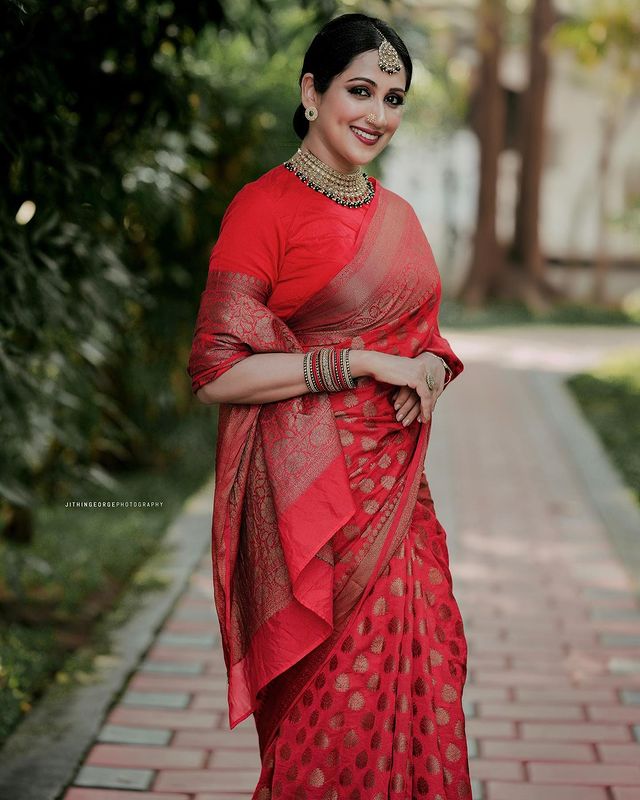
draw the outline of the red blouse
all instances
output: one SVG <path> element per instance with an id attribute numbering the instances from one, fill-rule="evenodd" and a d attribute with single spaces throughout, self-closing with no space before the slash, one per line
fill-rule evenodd
<path id="1" fill-rule="evenodd" d="M 353 257 L 359 244 L 364 223 L 370 219 L 378 197 L 377 192 L 370 204 L 355 208 L 343 206 L 309 187 L 280 163 L 254 181 L 247 184 L 237 192 L 224 214 L 219 235 L 210 256 L 210 269 L 248 273 L 265 280 L 272 289 L 267 306 L 281 318 L 286 319 L 345 266 Z M 377 190 L 377 179 L 369 178 Z"/>

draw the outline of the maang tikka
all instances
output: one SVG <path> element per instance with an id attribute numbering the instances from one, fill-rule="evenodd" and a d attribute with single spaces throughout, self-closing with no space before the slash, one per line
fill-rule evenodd
<path id="1" fill-rule="evenodd" d="M 387 39 L 383 37 L 383 40 L 378 49 L 379 62 L 379 66 L 381 70 L 391 74 L 399 72 L 403 65 L 401 60 L 396 50 Z"/>

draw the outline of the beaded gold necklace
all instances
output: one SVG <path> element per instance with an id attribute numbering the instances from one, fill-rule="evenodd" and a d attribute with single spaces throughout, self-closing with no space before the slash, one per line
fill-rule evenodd
<path id="1" fill-rule="evenodd" d="M 339 204 L 350 207 L 358 207 L 370 203 L 374 196 L 375 192 L 374 186 L 368 179 L 367 173 L 360 167 L 352 173 L 343 173 L 328 165 L 308 150 L 298 148 L 296 153 L 284 163 L 285 168 L 292 172 L 311 188 L 325 195 Z"/>

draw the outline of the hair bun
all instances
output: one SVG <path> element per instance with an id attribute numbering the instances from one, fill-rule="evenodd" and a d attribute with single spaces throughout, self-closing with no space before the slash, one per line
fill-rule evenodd
<path id="1" fill-rule="evenodd" d="M 304 105 L 301 102 L 296 109 L 293 116 L 293 128 L 297 136 L 302 140 L 304 139 L 308 132 L 309 128 L 309 122 L 306 118 Z"/>

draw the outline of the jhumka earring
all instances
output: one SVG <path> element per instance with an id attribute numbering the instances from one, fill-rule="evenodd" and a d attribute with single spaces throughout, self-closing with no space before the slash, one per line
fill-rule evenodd
<path id="1" fill-rule="evenodd" d="M 378 49 L 379 61 L 379 66 L 381 70 L 391 74 L 399 71 L 402 67 L 402 62 L 396 50 L 385 37 L 383 40 Z"/>
<path id="2" fill-rule="evenodd" d="M 311 106 L 305 109 L 305 116 L 307 120 L 312 121 L 316 119 L 318 115 L 318 112 L 315 106 Z"/>

